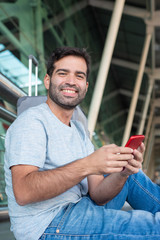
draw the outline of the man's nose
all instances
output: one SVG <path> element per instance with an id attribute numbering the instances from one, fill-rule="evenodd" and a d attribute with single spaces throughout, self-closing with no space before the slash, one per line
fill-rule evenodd
<path id="1" fill-rule="evenodd" d="M 73 84 L 77 83 L 76 82 L 76 78 L 75 75 L 70 73 L 69 75 L 68 73 L 67 79 L 66 79 L 68 83 Z"/>

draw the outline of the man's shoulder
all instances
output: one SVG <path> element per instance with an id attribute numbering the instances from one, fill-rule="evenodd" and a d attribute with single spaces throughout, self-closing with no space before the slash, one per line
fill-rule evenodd
<path id="1" fill-rule="evenodd" d="M 47 112 L 46 104 L 44 103 L 41 104 L 36 106 L 34 106 L 29 108 L 22 113 L 17 117 L 17 120 L 22 121 L 23 119 L 34 120 L 32 119 L 44 118 L 46 116 Z"/>
<path id="2" fill-rule="evenodd" d="M 40 104 L 36 106 L 31 107 L 26 110 L 19 115 L 18 117 L 22 116 L 24 117 L 29 115 L 36 116 L 43 116 L 44 111 L 46 115 L 47 109 L 46 103 L 41 103 L 43 104 Z"/>
<path id="3" fill-rule="evenodd" d="M 11 131 L 13 129 L 20 128 L 26 125 L 30 126 L 34 124 L 33 123 L 37 121 L 41 121 L 43 122 L 46 118 L 47 111 L 46 110 L 45 111 L 46 107 L 44 103 L 37 106 L 31 107 L 26 110 L 19 115 L 11 125 L 8 130 L 7 132 Z"/>

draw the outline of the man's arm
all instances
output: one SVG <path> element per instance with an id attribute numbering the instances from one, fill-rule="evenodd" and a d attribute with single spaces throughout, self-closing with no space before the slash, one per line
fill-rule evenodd
<path id="1" fill-rule="evenodd" d="M 62 167 L 57 168 L 52 170 L 42 171 L 38 171 L 37 167 L 29 165 L 17 165 L 11 167 L 12 175 L 13 188 L 16 200 L 18 204 L 23 205 L 35 202 L 46 200 L 54 197 L 66 191 L 70 188 L 77 184 L 83 179 L 87 176 L 92 175 L 99 175 L 111 173 L 117 173 L 122 171 L 125 166 L 127 166 L 129 160 L 132 160 L 132 154 L 133 150 L 129 148 L 119 147 L 115 145 L 109 145 L 101 148 L 90 155 L 82 159 L 77 160 L 73 162 Z"/>
<path id="2" fill-rule="evenodd" d="M 117 173 L 113 173 L 111 174 L 105 178 L 102 176 L 88 176 L 89 190 L 90 197 L 99 205 L 103 205 L 110 201 L 112 199 L 120 192 L 124 185 L 129 175 L 131 175 L 138 172 L 140 168 L 142 168 L 143 157 L 142 154 L 144 152 L 145 148 L 143 143 L 142 143 L 138 150 L 134 150 L 133 153 L 134 159 L 130 159 L 127 164 L 125 168 L 121 172 Z"/>
<path id="3" fill-rule="evenodd" d="M 96 202 L 99 205 L 103 205 L 110 201 L 111 200 L 120 192 L 124 185 L 128 177 L 129 176 L 122 176 L 118 173 L 113 173 L 104 178 L 101 174 L 101 176 L 97 176 L 93 175 L 88 177 L 89 189 L 89 194 L 92 200 Z"/>
<path id="4" fill-rule="evenodd" d="M 35 202 L 46 200 L 55 197 L 64 192 L 78 183 L 87 176 L 87 172 L 84 166 L 83 160 L 79 161 L 76 161 L 72 163 L 62 167 L 51 170 L 39 171 L 38 167 L 33 166 L 29 165 L 16 165 L 11 168 L 12 174 L 12 180 L 14 193 L 16 200 L 19 205 L 25 205 L 30 203 Z"/>

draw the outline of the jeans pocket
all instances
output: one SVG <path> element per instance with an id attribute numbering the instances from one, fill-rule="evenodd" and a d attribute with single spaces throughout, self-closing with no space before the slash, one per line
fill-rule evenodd
<path id="1" fill-rule="evenodd" d="M 72 203 L 70 203 L 67 207 L 63 213 L 61 218 L 57 226 L 56 233 L 59 233 L 60 229 L 62 228 L 63 224 L 71 209 L 74 204 Z"/>
<path id="2" fill-rule="evenodd" d="M 52 221 L 46 229 L 43 235 L 41 236 L 48 234 L 57 234 L 59 233 L 61 228 L 62 228 L 64 222 L 71 209 L 74 204 L 72 203 L 70 203 L 70 204 L 63 208 Z M 43 239 L 43 238 L 44 237 L 40 238 Z"/>

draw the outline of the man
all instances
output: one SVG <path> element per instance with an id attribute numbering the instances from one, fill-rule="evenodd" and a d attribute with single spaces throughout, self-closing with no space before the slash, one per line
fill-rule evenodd
<path id="1" fill-rule="evenodd" d="M 44 78 L 44 82 L 45 86 L 48 91 L 48 97 L 47 102 L 35 107 L 29 109 L 20 115 L 9 129 L 6 138 L 5 168 L 6 190 L 8 197 L 8 203 L 11 222 L 11 228 L 17 240 L 58 239 L 63 239 L 67 240 L 72 239 L 78 240 L 83 239 L 95 239 L 99 240 L 104 239 L 160 239 L 160 189 L 145 176 L 141 170 L 143 160 L 142 155 L 144 151 L 144 144 L 142 143 L 139 150 L 133 150 L 129 148 L 119 147 L 113 144 L 103 147 L 96 151 L 89 139 L 81 123 L 71 119 L 74 109 L 84 98 L 88 88 L 88 84 L 87 80 L 89 72 L 89 57 L 86 51 L 82 49 L 68 47 L 64 47 L 55 50 L 52 54 L 47 67 L 47 73 Z M 142 209 L 143 211 L 124 212 L 116 209 L 121 209 L 126 199 L 130 203 L 133 208 Z"/>

